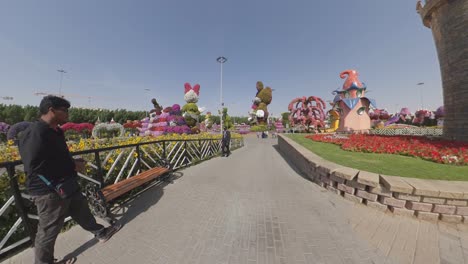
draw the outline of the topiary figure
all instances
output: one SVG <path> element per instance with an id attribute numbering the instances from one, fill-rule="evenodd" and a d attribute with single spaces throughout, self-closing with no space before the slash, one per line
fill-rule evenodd
<path id="1" fill-rule="evenodd" d="M 267 107 L 272 101 L 272 89 L 269 87 L 264 88 L 263 82 L 259 81 L 256 84 L 257 93 L 255 98 L 254 98 L 250 113 L 250 118 L 251 124 L 265 124 L 268 118 L 269 114 Z"/>
<path id="2" fill-rule="evenodd" d="M 207 112 L 206 116 L 205 117 L 205 121 L 204 119 L 205 126 L 207 129 L 211 129 L 213 125 L 213 121 L 212 114 L 211 112 Z"/>
<path id="3" fill-rule="evenodd" d="M 162 106 L 158 104 L 157 100 L 154 98 L 152 99 L 151 100 L 151 101 L 154 107 L 150 112 L 151 113 L 155 112 L 157 114 L 155 115 L 160 115 L 162 111 L 163 107 Z"/>
<path id="4" fill-rule="evenodd" d="M 228 110 L 228 108 L 223 108 L 222 114 L 223 126 L 227 128 L 228 129 L 232 128 L 233 126 L 233 122 L 231 121 L 231 117 L 227 114 Z"/>
<path id="5" fill-rule="evenodd" d="M 186 124 L 191 128 L 195 127 L 197 125 L 198 119 L 200 112 L 196 103 L 198 102 L 199 93 L 200 85 L 198 84 L 194 85 L 193 89 L 189 83 L 185 83 L 185 91 L 184 100 L 188 103 L 182 107 L 182 114 L 185 119 Z"/>

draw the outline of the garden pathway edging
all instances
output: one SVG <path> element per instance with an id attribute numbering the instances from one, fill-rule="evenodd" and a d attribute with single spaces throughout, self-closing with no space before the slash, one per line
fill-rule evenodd
<path id="1" fill-rule="evenodd" d="M 468 182 L 458 181 L 429 180 L 425 179 L 407 178 L 396 176 L 382 175 L 347 167 L 325 160 L 288 137 L 283 135 L 278 135 L 278 145 L 280 150 L 308 179 L 325 188 L 351 201 L 364 204 L 370 207 L 383 211 L 389 211 L 395 214 L 416 217 L 422 220 L 439 221 L 468 224 Z"/>

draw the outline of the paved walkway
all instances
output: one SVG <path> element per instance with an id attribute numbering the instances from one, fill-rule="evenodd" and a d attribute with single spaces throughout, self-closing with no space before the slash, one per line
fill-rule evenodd
<path id="1" fill-rule="evenodd" d="M 183 175 L 172 184 L 151 189 L 127 206 L 121 219 L 125 224 L 122 230 L 106 243 L 100 244 L 78 226 L 59 236 L 56 247 L 56 256 L 63 256 L 69 254 L 77 256 L 77 263 L 171 263 L 232 263 L 263 264 L 290 263 L 294 264 L 321 263 L 468 263 L 468 227 L 424 222 L 415 219 L 383 213 L 348 201 L 323 189 L 303 178 L 289 165 L 277 150 L 275 139 L 258 139 L 254 136 L 248 136 L 245 141 L 246 147 L 235 151 L 229 158 L 216 158 L 181 171 Z M 32 249 L 28 250 L 10 259 L 7 263 L 32 263 Z"/>

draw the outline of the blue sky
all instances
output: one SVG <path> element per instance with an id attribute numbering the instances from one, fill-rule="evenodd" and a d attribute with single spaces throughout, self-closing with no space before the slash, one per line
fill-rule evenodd
<path id="1" fill-rule="evenodd" d="M 67 71 L 63 78 L 62 93 L 68 95 L 73 105 L 99 108 L 139 110 L 151 109 L 150 97 L 155 97 L 164 107 L 177 103 L 183 105 L 184 82 L 201 84 L 199 106 L 214 111 L 219 106 L 220 66 L 215 60 L 219 55 L 229 58 L 224 65 L 223 78 L 224 101 L 231 115 L 247 115 L 256 92 L 255 83 L 260 80 L 274 89 L 272 102 L 268 110 L 275 115 L 287 111 L 287 105 L 294 97 L 317 95 L 325 100 L 332 100 L 332 91 L 342 86 L 344 80 L 339 78 L 339 72 L 348 69 L 359 70 L 361 81 L 367 84 L 369 97 L 375 99 L 379 108 L 386 108 L 391 112 L 406 105 L 413 111 L 422 105 L 434 110 L 443 103 L 439 66 L 436 50 L 430 29 L 424 27 L 415 9 L 416 1 L 400 0 L 385 1 L 367 0 L 346 1 L 342 0 L 313 1 L 309 0 L 280 1 L 276 0 L 184 0 L 122 1 L 118 0 L 42 1 L 1 1 L 0 8 L 0 96 L 12 96 L 15 100 L 0 102 L 37 105 L 41 98 L 32 93 L 39 92 L 59 93 L 60 75 L 56 69 L 63 69 Z"/>

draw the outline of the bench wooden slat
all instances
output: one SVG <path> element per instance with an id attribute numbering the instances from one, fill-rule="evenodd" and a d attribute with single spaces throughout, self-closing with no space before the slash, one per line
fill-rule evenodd
<path id="1" fill-rule="evenodd" d="M 168 169 L 157 167 L 159 168 L 154 168 L 146 171 L 134 176 L 111 185 L 105 187 L 102 191 L 106 191 L 110 190 L 119 189 L 123 186 L 127 185 L 128 183 L 129 182 L 143 180 L 147 177 L 155 174 L 164 173 Z"/>
<path id="2" fill-rule="evenodd" d="M 161 167 L 157 167 L 152 169 L 148 170 L 124 180 L 112 185 L 107 186 L 101 190 L 102 193 L 106 201 L 110 201 L 120 196 L 125 193 L 138 187 L 170 171 L 169 169 Z"/>

